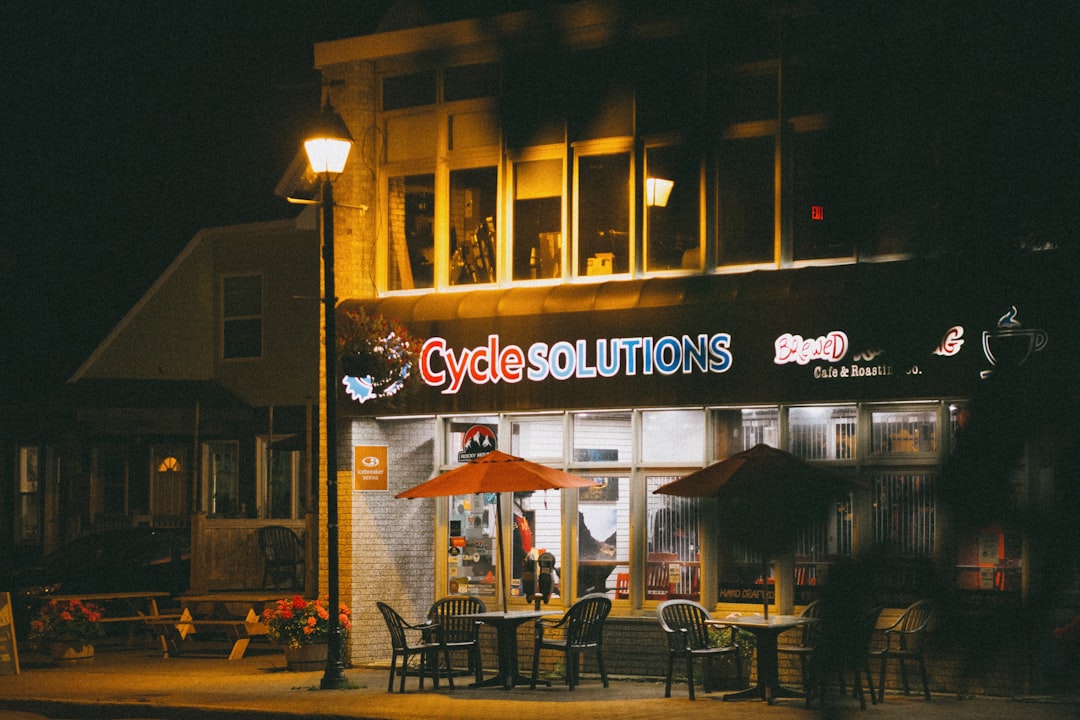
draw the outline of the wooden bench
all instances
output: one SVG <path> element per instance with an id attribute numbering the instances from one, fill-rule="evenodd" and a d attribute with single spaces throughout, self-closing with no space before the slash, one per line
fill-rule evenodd
<path id="1" fill-rule="evenodd" d="M 253 610 L 249 610 L 246 617 L 234 619 L 204 618 L 194 618 L 187 608 L 179 615 L 147 616 L 143 618 L 145 624 L 154 629 L 160 640 L 164 657 L 179 656 L 181 652 L 181 643 L 201 629 L 205 632 L 223 631 L 232 644 L 228 659 L 235 660 L 243 657 L 252 637 L 267 635 L 268 628 Z"/>

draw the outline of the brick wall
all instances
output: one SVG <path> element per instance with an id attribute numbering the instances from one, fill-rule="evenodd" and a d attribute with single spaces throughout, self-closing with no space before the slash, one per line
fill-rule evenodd
<path id="1" fill-rule="evenodd" d="M 384 660 L 389 656 L 389 639 L 384 622 L 375 605 L 378 600 L 391 604 L 407 621 L 414 622 L 424 617 L 434 597 L 434 568 L 430 548 L 434 547 L 434 501 L 426 499 L 411 500 L 397 499 L 393 495 L 432 477 L 433 469 L 432 420 L 385 423 L 357 420 L 343 425 L 339 440 L 350 456 L 339 460 L 350 473 L 338 506 L 349 511 L 340 513 L 342 598 L 350 604 L 355 629 L 348 640 L 353 663 L 362 664 Z M 354 445 L 388 445 L 389 491 L 353 491 L 351 483 L 352 449 Z"/>

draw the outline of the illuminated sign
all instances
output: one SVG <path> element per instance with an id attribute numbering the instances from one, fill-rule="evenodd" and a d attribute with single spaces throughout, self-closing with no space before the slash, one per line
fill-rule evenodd
<path id="1" fill-rule="evenodd" d="M 813 361 L 839 362 L 845 357 L 848 347 L 848 336 L 842 331 L 837 330 L 816 338 L 804 338 L 799 335 L 784 333 L 775 340 L 774 344 L 775 350 L 774 363 L 778 365 L 794 362 L 800 365 L 805 365 Z"/>
<path id="2" fill-rule="evenodd" d="M 584 339 L 551 343 L 537 342 L 525 348 L 512 344 L 504 344 L 498 334 L 489 334 L 487 344 L 471 348 L 454 349 L 443 337 L 432 337 L 423 344 L 420 356 L 420 374 L 429 387 L 441 388 L 442 394 L 457 394 L 466 382 L 478 385 L 497 383 L 541 382 L 549 379 L 562 380 L 660 374 L 725 373 L 731 368 L 733 357 L 730 349 L 731 337 L 727 332 L 713 335 L 612 338 L 600 338 L 591 342 Z"/>
<path id="3" fill-rule="evenodd" d="M 949 329 L 939 345 L 934 351 L 934 354 L 944 357 L 952 357 L 959 353 L 965 341 L 963 340 L 964 330 L 963 326 L 954 326 Z"/>

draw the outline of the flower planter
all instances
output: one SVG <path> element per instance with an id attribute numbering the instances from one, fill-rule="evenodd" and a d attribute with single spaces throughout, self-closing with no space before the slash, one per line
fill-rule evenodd
<path id="1" fill-rule="evenodd" d="M 314 671 L 326 668 L 328 653 L 328 643 L 314 643 L 296 647 L 286 646 L 284 650 L 288 671 Z"/>
<path id="2" fill-rule="evenodd" d="M 750 669 L 747 664 L 743 669 L 742 676 L 737 673 L 733 664 L 722 660 L 712 662 L 711 670 L 708 662 L 703 663 L 704 668 L 703 672 L 708 674 L 708 684 L 711 690 L 716 691 L 741 690 L 749 687 L 749 681 Z"/>
<path id="3" fill-rule="evenodd" d="M 62 662 L 92 659 L 94 656 L 94 645 L 90 643 L 86 643 L 79 645 L 64 643 L 54 643 L 49 643 L 49 653 L 53 660 Z"/>

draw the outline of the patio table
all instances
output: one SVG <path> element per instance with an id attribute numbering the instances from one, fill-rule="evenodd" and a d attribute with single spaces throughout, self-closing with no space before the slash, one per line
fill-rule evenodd
<path id="1" fill-rule="evenodd" d="M 778 666 L 778 638 L 780 634 L 817 619 L 794 615 L 771 615 L 767 618 L 759 615 L 731 616 L 709 620 L 710 625 L 725 627 L 733 626 L 750 631 L 755 635 L 757 660 L 757 681 L 755 686 L 739 692 L 724 695 L 723 700 L 763 699 L 770 704 L 776 697 L 800 698 L 805 697 L 804 693 L 780 685 Z"/>
<path id="2" fill-rule="evenodd" d="M 474 619 L 494 627 L 497 635 L 498 655 L 498 673 L 478 684 L 474 683 L 472 687 L 480 686 L 485 687 L 500 686 L 508 690 L 516 685 L 530 683 L 531 679 L 521 674 L 519 670 L 517 636 L 517 629 L 522 624 L 546 615 L 561 614 L 547 611 L 523 610 L 519 611 L 492 611 L 480 613 L 473 613 L 460 616 Z"/>

